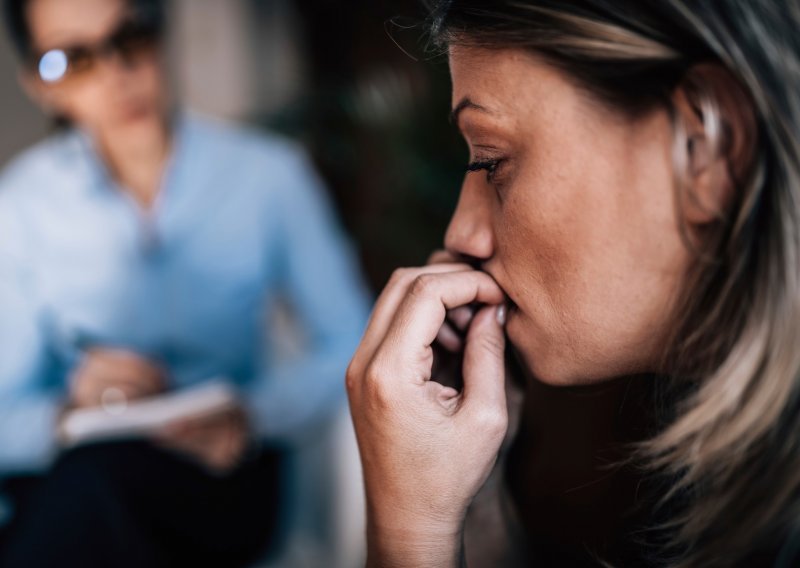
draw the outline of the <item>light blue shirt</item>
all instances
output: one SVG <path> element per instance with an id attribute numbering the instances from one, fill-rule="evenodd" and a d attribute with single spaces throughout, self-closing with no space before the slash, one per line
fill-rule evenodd
<path id="1" fill-rule="evenodd" d="M 86 348 L 102 346 L 128 349 L 161 363 L 168 371 L 173 389 L 224 376 L 238 389 L 257 432 L 265 438 L 290 441 L 343 401 L 343 374 L 367 321 L 368 303 L 351 252 L 333 214 L 322 185 L 303 153 L 289 142 L 188 115 L 177 121 L 173 152 L 155 208 L 146 213 L 111 180 L 85 135 L 72 130 L 52 137 L 17 158 L 0 177 L 0 474 L 46 469 L 57 451 L 56 419 L 66 397 L 68 377 Z M 300 323 L 305 340 L 305 353 L 282 366 L 275 366 L 267 322 L 276 298 L 286 299 Z"/>

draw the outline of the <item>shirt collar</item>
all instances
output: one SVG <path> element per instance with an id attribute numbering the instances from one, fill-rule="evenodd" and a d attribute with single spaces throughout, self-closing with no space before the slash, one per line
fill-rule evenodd
<path id="1" fill-rule="evenodd" d="M 65 133 L 66 139 L 64 157 L 65 165 L 71 168 L 79 168 L 79 174 L 83 181 L 80 185 L 80 189 L 84 191 L 105 192 L 112 191 L 119 192 L 123 191 L 114 179 L 105 163 L 98 152 L 94 138 L 87 130 L 73 127 Z M 171 118 L 173 139 L 171 149 L 162 177 L 159 195 L 156 206 L 170 185 L 170 180 L 178 162 L 183 160 L 188 140 L 191 120 L 188 112 L 181 110 L 176 110 Z"/>

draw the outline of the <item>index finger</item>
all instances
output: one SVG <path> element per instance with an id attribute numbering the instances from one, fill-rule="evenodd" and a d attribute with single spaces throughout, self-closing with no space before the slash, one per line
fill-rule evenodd
<path id="1" fill-rule="evenodd" d="M 407 294 L 414 281 L 422 274 L 473 270 L 468 265 L 458 264 L 448 264 L 409 269 L 401 269 L 396 271 L 376 302 L 366 328 L 364 335 L 351 363 L 351 367 L 355 365 L 361 368 L 366 362 L 372 358 L 379 345 L 383 341 L 400 305 Z"/>
<path id="2" fill-rule="evenodd" d="M 385 356 L 395 363 L 406 367 L 409 361 L 421 360 L 428 352 L 445 320 L 447 310 L 474 303 L 493 305 L 501 305 L 505 300 L 505 295 L 496 282 L 486 273 L 475 271 L 438 274 L 424 274 L 418 277 L 409 290 L 388 330 L 386 338 L 378 351 L 378 357 Z M 430 376 L 429 372 L 423 378 L 427 380 Z"/>
<path id="3" fill-rule="evenodd" d="M 465 261 L 462 259 L 457 257 L 448 251 L 441 249 L 433 252 L 429 257 L 426 264 L 428 265 L 439 264 L 455 264 L 462 263 Z"/>

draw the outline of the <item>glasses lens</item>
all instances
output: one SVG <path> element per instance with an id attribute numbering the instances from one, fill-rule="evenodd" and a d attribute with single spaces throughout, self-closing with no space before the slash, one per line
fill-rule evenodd
<path id="1" fill-rule="evenodd" d="M 46 83 L 58 83 L 69 77 L 88 71 L 93 67 L 96 59 L 110 55 L 115 52 L 125 60 L 130 62 L 152 51 L 161 40 L 161 27 L 154 22 L 133 20 L 125 23 L 109 38 L 101 44 L 96 46 L 77 46 L 64 49 L 55 49 L 45 52 L 38 60 L 36 68 L 41 80 Z"/>
<path id="2" fill-rule="evenodd" d="M 68 78 L 82 73 L 90 69 L 94 62 L 94 56 L 90 49 L 86 48 L 72 48 L 68 49 L 56 49 L 48 51 L 39 58 L 37 69 L 39 76 L 43 82 L 53 84 L 61 82 Z"/>
<path id="3" fill-rule="evenodd" d="M 93 65 L 95 58 L 95 52 L 90 48 L 78 47 L 66 51 L 69 62 L 70 73 L 73 74 L 80 73 L 89 70 Z"/>
<path id="4" fill-rule="evenodd" d="M 46 52 L 39 60 L 38 67 L 39 76 L 44 83 L 55 83 L 63 80 L 66 75 L 69 68 L 69 60 L 65 51 L 57 49 Z"/>

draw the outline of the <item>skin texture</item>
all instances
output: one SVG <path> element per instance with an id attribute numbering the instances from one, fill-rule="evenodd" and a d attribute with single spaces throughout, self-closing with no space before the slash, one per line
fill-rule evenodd
<path id="1" fill-rule="evenodd" d="M 97 150 L 120 187 L 144 209 L 149 209 L 157 197 L 170 147 L 170 135 L 168 124 L 169 93 L 165 84 L 160 51 L 153 49 L 130 63 L 116 55 L 102 59 L 92 71 L 55 84 L 44 84 L 32 69 L 21 73 L 21 84 L 44 112 L 65 117 L 91 136 Z M 100 406 L 105 391 L 110 388 L 118 389 L 130 402 L 164 392 L 169 380 L 166 373 L 158 364 L 135 353 L 98 346 L 88 350 L 70 378 L 69 408 Z M 130 11 L 125 0 L 30 0 L 27 15 L 35 52 L 78 45 L 96 45 L 114 32 Z M 223 473 L 235 467 L 244 454 L 249 438 L 249 428 L 243 412 L 238 409 L 218 415 L 174 424 L 155 435 L 155 441 L 161 446 L 186 456 L 214 472 Z"/>
<path id="2" fill-rule="evenodd" d="M 368 566 L 458 566 L 461 523 L 474 491 L 483 484 L 494 463 L 496 452 L 505 434 L 508 422 L 505 397 L 502 316 L 503 293 L 489 276 L 463 264 L 448 263 L 415 269 L 401 269 L 395 273 L 377 303 L 362 342 L 347 372 L 347 386 L 364 467 L 369 523 Z M 461 392 L 432 380 L 434 352 L 432 346 L 445 321 L 447 311 L 476 302 L 486 305 L 473 319 L 465 341 L 463 385 Z"/>
<path id="3" fill-rule="evenodd" d="M 517 306 L 509 312 L 508 336 L 531 372 L 542 382 L 558 385 L 573 385 L 652 370 L 664 338 L 665 319 L 691 259 L 678 231 L 672 179 L 671 128 L 666 112 L 658 112 L 634 122 L 616 116 L 573 87 L 562 75 L 523 52 L 490 52 L 454 47 L 451 57 L 454 107 L 467 98 L 480 107 L 466 107 L 457 120 L 473 160 L 502 159 L 490 181 L 484 171 L 468 174 L 445 241 L 448 251 L 477 260 Z"/>
<path id="4" fill-rule="evenodd" d="M 666 108 L 657 107 L 632 119 L 594 100 L 560 72 L 525 51 L 454 46 L 450 50 L 454 119 L 469 147 L 472 171 L 465 176 L 459 203 L 445 238 L 446 251 L 434 254 L 428 267 L 396 271 L 379 299 L 364 338 L 348 370 L 347 385 L 364 468 L 368 505 L 369 566 L 459 566 L 463 526 L 467 508 L 491 471 L 507 428 L 504 355 L 506 340 L 513 346 L 528 377 L 521 441 L 537 438 L 528 430 L 538 415 L 537 431 L 554 437 L 550 447 L 571 447 L 559 443 L 557 423 L 539 412 L 548 395 L 560 403 L 562 425 L 576 406 L 552 387 L 591 388 L 616 378 L 658 372 L 674 305 L 694 258 L 682 239 L 680 221 L 685 219 L 693 237 L 719 220 L 732 194 L 727 157 L 711 155 L 701 120 L 679 87 L 673 103 L 697 151 L 690 158 L 689 200 L 678 201 L 673 161 L 674 131 Z M 592 454 L 614 441 L 618 401 L 628 390 L 617 385 L 606 389 L 609 397 L 575 431 L 587 456 L 568 470 L 567 483 L 594 482 Z M 463 390 L 442 386 L 457 383 L 437 376 L 434 363 L 442 349 L 462 357 Z M 517 472 L 533 486 L 538 460 L 525 461 L 529 449 L 515 444 Z M 734 150 L 746 147 L 735 140 L 743 130 L 732 108 L 729 114 Z M 550 472 L 570 462 L 559 452 L 545 456 Z M 726 90 L 725 78 L 700 69 Z M 530 493 L 549 491 L 542 484 Z"/>

